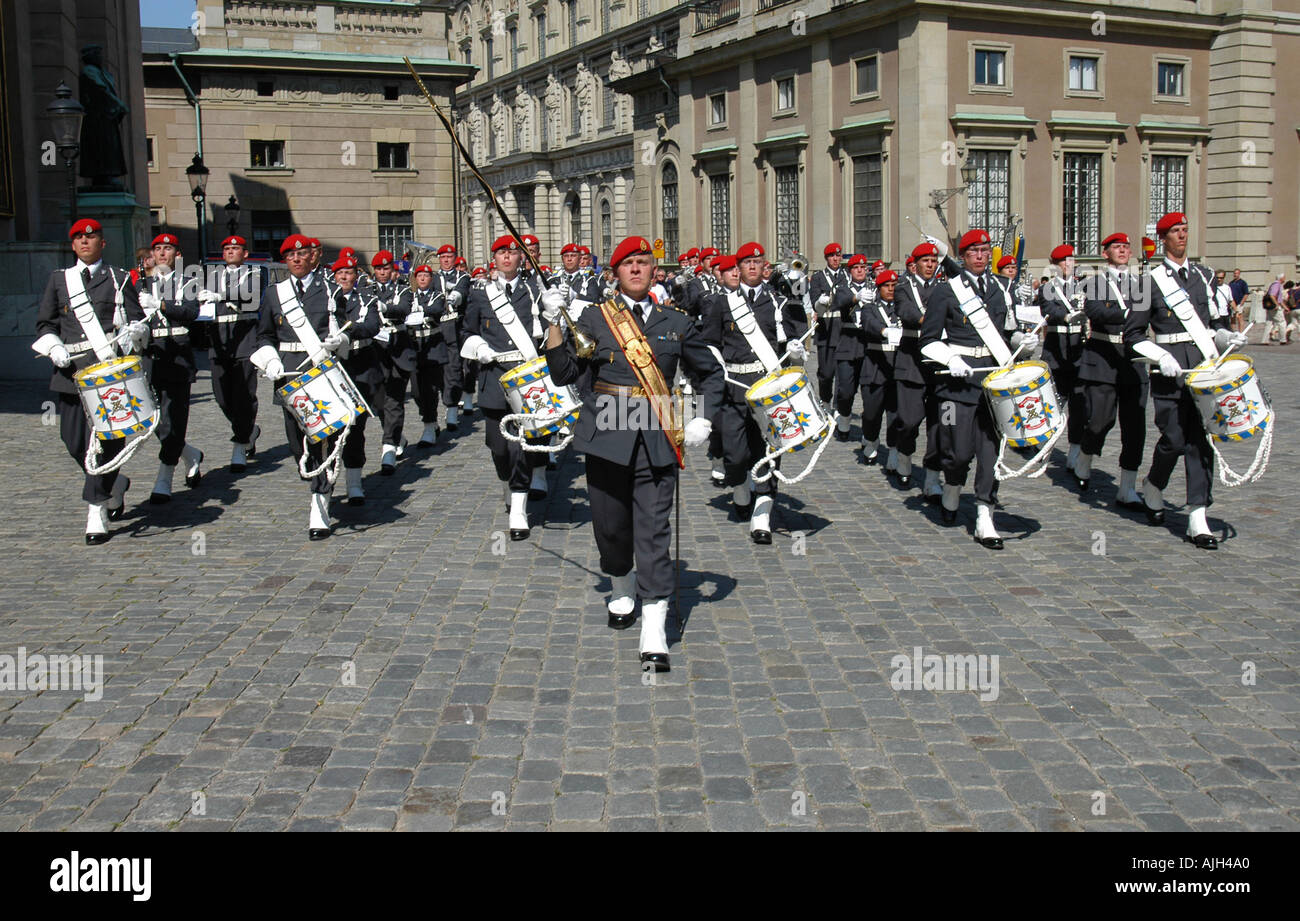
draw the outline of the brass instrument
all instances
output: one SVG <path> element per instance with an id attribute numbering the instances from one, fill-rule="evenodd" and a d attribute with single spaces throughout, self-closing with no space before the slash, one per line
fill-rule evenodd
<path id="1" fill-rule="evenodd" d="M 411 253 L 411 270 L 408 277 L 408 285 L 411 290 L 415 291 L 415 267 L 424 264 L 434 265 L 430 260 L 436 260 L 437 247 L 430 246 L 419 242 L 407 240 L 403 242 L 404 251 Z"/>

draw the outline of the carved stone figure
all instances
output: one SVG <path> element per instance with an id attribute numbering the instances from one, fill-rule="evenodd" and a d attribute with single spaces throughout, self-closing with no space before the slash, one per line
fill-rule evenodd
<path id="1" fill-rule="evenodd" d="M 82 66 L 79 82 L 80 101 L 85 110 L 80 137 L 80 176 L 90 179 L 92 188 L 121 189 L 120 177 L 128 174 L 120 127 L 130 108 L 118 97 L 115 79 L 104 69 L 103 46 L 91 43 L 81 49 Z"/>

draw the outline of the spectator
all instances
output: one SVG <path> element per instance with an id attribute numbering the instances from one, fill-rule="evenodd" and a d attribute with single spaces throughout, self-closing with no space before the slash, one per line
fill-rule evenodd
<path id="1" fill-rule="evenodd" d="M 1300 332 L 1300 288 L 1296 288 L 1294 281 L 1286 281 L 1284 288 L 1284 294 L 1282 306 L 1287 318 L 1287 322 L 1284 329 L 1285 337 L 1282 344 L 1289 344 L 1293 329 Z"/>
<path id="2" fill-rule="evenodd" d="M 1285 309 L 1283 305 L 1285 273 L 1279 273 L 1276 280 L 1270 285 L 1264 297 L 1264 306 L 1266 313 L 1266 325 L 1264 335 L 1260 344 L 1266 346 L 1273 337 L 1280 344 L 1284 344 L 1286 337 L 1286 320 Z"/>
<path id="3" fill-rule="evenodd" d="M 140 248 L 135 251 L 136 263 L 136 268 L 130 272 L 133 285 L 138 286 L 141 278 L 150 276 L 154 267 L 154 259 L 152 249 L 146 248 Z"/>
<path id="4" fill-rule="evenodd" d="M 1241 275 L 1241 269 L 1235 269 L 1233 276 L 1233 280 L 1229 283 L 1234 309 L 1232 320 L 1232 328 L 1236 331 L 1242 331 L 1247 321 L 1246 314 L 1246 303 L 1249 293 L 1249 287 Z"/>

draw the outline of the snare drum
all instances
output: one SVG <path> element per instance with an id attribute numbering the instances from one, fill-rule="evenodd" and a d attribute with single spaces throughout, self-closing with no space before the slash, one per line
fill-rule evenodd
<path id="1" fill-rule="evenodd" d="M 329 358 L 292 379 L 276 391 L 285 404 L 294 414 L 308 441 L 317 443 L 341 431 L 364 413 L 373 413 L 343 367 L 333 358 Z"/>
<path id="2" fill-rule="evenodd" d="M 1216 441 L 1227 442 L 1244 441 L 1263 434 L 1273 421 L 1271 403 L 1261 387 L 1252 359 L 1245 356 L 1235 355 L 1225 360 L 1216 370 L 1209 364 L 1190 372 L 1186 381 L 1202 414 L 1207 433 Z"/>
<path id="3" fill-rule="evenodd" d="M 777 451 L 800 451 L 819 442 L 830 432 L 831 416 L 818 399 L 803 368 L 791 367 L 774 372 L 755 382 L 746 392 L 746 399 L 753 415 L 770 447 Z"/>
<path id="4" fill-rule="evenodd" d="M 1042 361 L 1026 361 L 989 374 L 982 384 L 996 423 L 1009 444 L 1017 448 L 1033 447 L 1044 444 L 1053 438 L 1063 425 L 1064 417 L 1048 367 Z"/>
<path id="5" fill-rule="evenodd" d="M 499 380 L 513 414 L 528 417 L 521 422 L 521 432 L 525 437 L 534 438 L 549 437 L 574 424 L 579 416 L 581 401 L 574 386 L 557 386 L 550 377 L 548 365 L 544 357 L 537 357 L 501 374 Z"/>
<path id="6" fill-rule="evenodd" d="M 138 356 L 127 356 L 91 365 L 74 376 L 83 405 L 88 413 L 96 437 L 102 441 L 120 440 L 149 431 L 154 423 L 155 401 Z"/>

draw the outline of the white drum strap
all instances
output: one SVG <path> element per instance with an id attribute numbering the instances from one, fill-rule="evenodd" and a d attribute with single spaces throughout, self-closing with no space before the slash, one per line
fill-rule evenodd
<path id="1" fill-rule="evenodd" d="M 79 262 L 78 265 L 65 270 L 65 280 L 69 295 L 69 302 L 73 313 L 80 324 L 85 335 L 99 361 L 107 361 L 114 357 L 112 347 L 104 332 L 87 294 L 81 276 L 81 267 Z"/>
<path id="2" fill-rule="evenodd" d="M 745 298 L 738 291 L 728 293 L 727 300 L 729 309 L 736 327 L 742 334 L 755 355 L 769 373 L 776 371 L 781 366 L 775 351 L 760 328 Z"/>
<path id="3" fill-rule="evenodd" d="M 1120 291 L 1117 282 L 1117 274 L 1108 271 L 1107 276 L 1108 285 L 1111 291 L 1120 305 L 1126 319 L 1131 311 Z"/>
<path id="4" fill-rule="evenodd" d="M 295 333 L 300 343 L 306 347 L 309 355 L 318 354 L 323 348 L 322 342 L 305 314 L 293 285 L 294 278 L 289 278 L 276 285 L 282 314 Z M 332 331 L 335 327 L 333 312 L 329 311 L 329 315 Z"/>
<path id="5" fill-rule="evenodd" d="M 999 366 L 1009 365 L 1011 359 L 1011 351 L 1003 338 L 995 328 L 990 316 L 978 293 L 962 275 L 949 280 L 949 285 L 957 297 L 960 309 L 992 354 Z"/>
<path id="6" fill-rule="evenodd" d="M 921 291 L 917 287 L 913 277 L 909 273 L 909 277 L 906 279 L 906 283 L 914 298 L 917 306 L 923 318 L 925 314 L 926 304 L 922 297 Z"/>
<path id="7" fill-rule="evenodd" d="M 517 350 L 524 356 L 524 361 L 530 361 L 538 357 L 535 342 L 524 327 L 512 302 L 506 297 L 503 289 L 495 284 L 490 284 L 484 290 L 488 297 L 491 308 Z"/>
<path id="8" fill-rule="evenodd" d="M 1201 320 L 1186 291 L 1180 286 L 1174 273 L 1166 263 L 1152 273 L 1154 280 L 1171 312 L 1178 318 L 1207 361 L 1218 357 L 1218 352 L 1214 345 L 1212 336 Z M 1188 265 L 1189 271 L 1194 272 L 1193 268 Z"/>
<path id="9" fill-rule="evenodd" d="M 787 299 L 774 293 L 771 296 L 774 307 L 774 323 L 777 335 L 778 345 L 785 343 L 787 339 L 782 318 L 783 309 Z"/>

